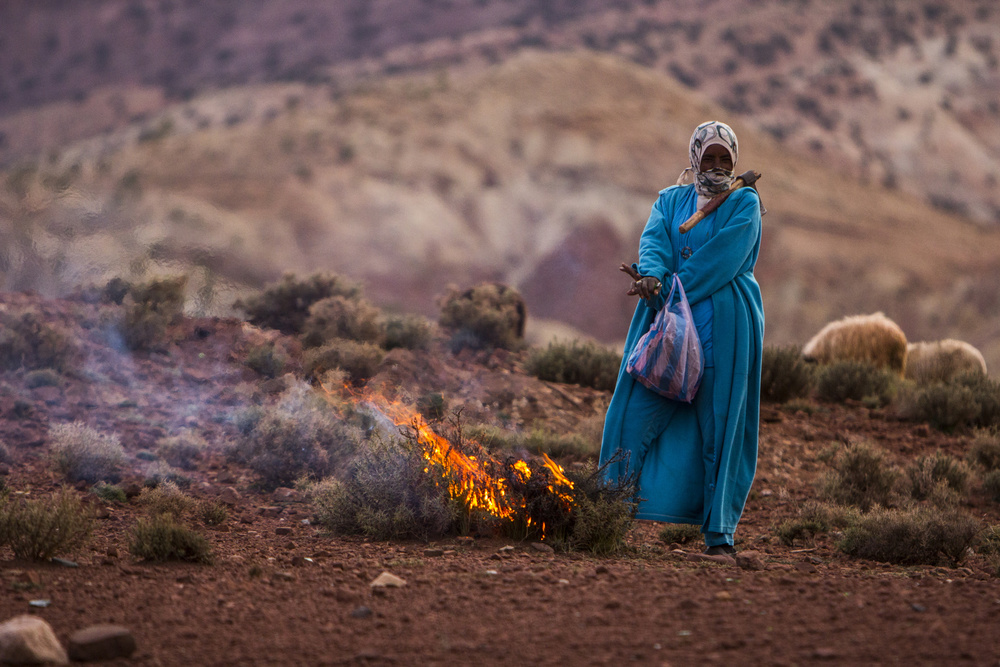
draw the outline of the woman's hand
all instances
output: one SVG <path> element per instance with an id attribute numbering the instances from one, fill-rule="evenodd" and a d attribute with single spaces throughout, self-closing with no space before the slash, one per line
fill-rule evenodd
<path id="1" fill-rule="evenodd" d="M 630 295 L 639 295 L 642 299 L 647 299 L 652 296 L 658 294 L 662 286 L 661 282 L 657 278 L 647 276 L 634 281 L 627 294 Z"/>

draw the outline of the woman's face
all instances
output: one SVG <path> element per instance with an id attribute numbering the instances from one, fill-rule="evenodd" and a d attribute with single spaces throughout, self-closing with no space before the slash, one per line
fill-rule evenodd
<path id="1" fill-rule="evenodd" d="M 713 144 L 706 148 L 702 156 L 699 169 L 702 173 L 719 168 L 729 171 L 733 171 L 734 165 L 731 154 L 727 148 L 718 144 Z"/>

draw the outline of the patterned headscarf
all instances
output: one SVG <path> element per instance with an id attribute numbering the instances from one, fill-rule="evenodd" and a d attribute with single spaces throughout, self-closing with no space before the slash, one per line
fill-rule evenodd
<path id="1" fill-rule="evenodd" d="M 704 197 L 710 198 L 728 189 L 735 177 L 735 172 L 719 168 L 703 172 L 699 171 L 702 158 L 707 147 L 717 144 L 723 146 L 730 152 L 735 167 L 738 156 L 738 142 L 735 134 L 729 126 L 719 121 L 707 121 L 697 126 L 690 140 L 690 159 L 691 167 L 685 169 L 678 181 L 682 182 L 689 171 L 694 174 L 695 189 L 698 194 Z"/>

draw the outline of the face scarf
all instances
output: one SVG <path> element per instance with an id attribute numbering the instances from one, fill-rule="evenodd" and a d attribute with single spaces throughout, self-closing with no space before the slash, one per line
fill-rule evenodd
<path id="1" fill-rule="evenodd" d="M 703 172 L 699 171 L 702 157 L 707 147 L 715 144 L 724 146 L 730 153 L 735 167 L 738 155 L 738 144 L 736 136 L 732 129 L 724 123 L 717 121 L 709 121 L 699 125 L 695 130 L 690 140 L 690 158 L 691 166 L 683 171 L 677 183 L 682 183 L 689 172 L 694 174 L 695 189 L 698 195 L 709 199 L 727 190 L 735 178 L 735 172 L 719 168 Z"/>

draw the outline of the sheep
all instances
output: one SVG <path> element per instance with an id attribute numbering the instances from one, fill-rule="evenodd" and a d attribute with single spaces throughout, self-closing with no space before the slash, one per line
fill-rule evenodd
<path id="1" fill-rule="evenodd" d="M 929 384 L 935 382 L 946 382 L 961 375 L 969 373 L 987 373 L 986 362 L 981 352 L 969 343 L 953 339 L 945 339 L 939 341 L 910 343 L 907 347 L 906 377 L 920 384 Z"/>
<path id="2" fill-rule="evenodd" d="M 907 340 L 901 328 L 880 311 L 873 314 L 849 316 L 827 324 L 804 346 L 802 353 L 805 360 L 825 364 L 841 361 L 861 361 L 892 370 L 903 376 L 906 364 Z"/>

